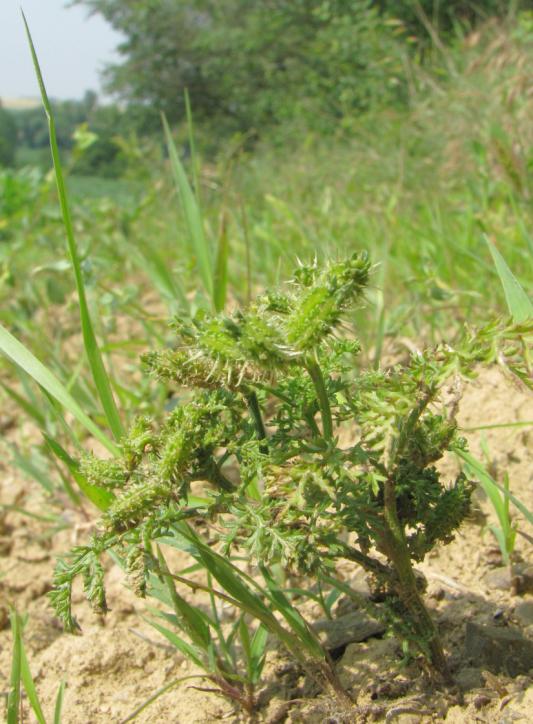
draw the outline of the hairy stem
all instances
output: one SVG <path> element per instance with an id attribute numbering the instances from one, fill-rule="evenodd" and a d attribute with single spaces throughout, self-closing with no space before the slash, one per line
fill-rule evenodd
<path id="1" fill-rule="evenodd" d="M 431 663 L 435 669 L 448 683 L 451 679 L 439 634 L 437 628 L 426 607 L 418 590 L 416 577 L 413 569 L 405 535 L 404 529 L 398 517 L 394 482 L 390 479 L 384 483 L 384 509 L 385 525 L 380 537 L 382 549 L 394 566 L 397 578 L 396 592 L 409 614 L 410 621 L 421 640 L 421 650 L 427 647 Z"/>

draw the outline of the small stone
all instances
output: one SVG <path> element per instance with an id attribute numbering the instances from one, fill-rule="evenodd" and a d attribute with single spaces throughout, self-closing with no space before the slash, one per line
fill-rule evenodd
<path id="1" fill-rule="evenodd" d="M 372 637 L 381 635 L 385 632 L 386 628 L 383 624 L 370 617 L 362 611 L 356 611 L 332 620 L 326 619 L 318 621 L 313 624 L 313 629 L 318 635 L 322 643 L 330 652 L 345 647 L 349 644 L 362 642 Z"/>
<path id="2" fill-rule="evenodd" d="M 509 591 L 513 590 L 514 593 L 519 594 L 529 593 L 533 592 L 533 566 L 522 563 L 517 563 L 513 567 L 512 576 L 508 566 L 502 566 L 489 571 L 484 577 L 484 582 L 492 589 L 505 590 Z"/>
<path id="3" fill-rule="evenodd" d="M 467 691 L 478 688 L 483 687 L 483 681 L 480 669 L 472 667 L 468 667 L 460 670 L 455 676 L 455 680 L 457 684 L 463 691 Z"/>
<path id="4" fill-rule="evenodd" d="M 514 610 L 514 615 L 521 625 L 528 626 L 533 624 L 533 601 L 521 602 Z"/>
<path id="5" fill-rule="evenodd" d="M 466 628 L 465 652 L 468 659 L 494 673 L 504 673 L 512 677 L 526 673 L 533 668 L 533 642 L 523 637 L 522 633 L 517 628 L 507 627 L 482 626 L 468 621 Z"/>
<path id="6" fill-rule="evenodd" d="M 507 566 L 502 566 L 494 569 L 486 573 L 484 577 L 484 581 L 491 589 L 506 590 L 510 590 L 511 586 L 511 577 L 509 569 Z"/>

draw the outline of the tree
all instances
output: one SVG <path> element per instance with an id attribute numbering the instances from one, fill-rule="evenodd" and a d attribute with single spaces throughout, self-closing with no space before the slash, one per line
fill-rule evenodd
<path id="1" fill-rule="evenodd" d="M 504 0 L 414 0 L 410 3 L 394 0 L 153 0 L 73 0 L 101 15 L 125 37 L 118 49 L 123 63 L 108 66 L 105 76 L 108 90 L 127 100 L 145 104 L 156 111 L 164 111 L 172 120 L 184 117 L 183 92 L 188 89 L 196 119 L 215 121 L 218 137 L 226 130 L 260 130 L 266 126 L 296 118 L 321 128 L 336 128 L 340 120 L 370 107 L 373 103 L 398 100 L 404 94 L 403 59 L 409 47 L 404 38 L 418 39 L 419 43 L 431 42 L 435 32 L 448 32 L 457 22 L 464 23 L 508 7 Z"/>
<path id="2" fill-rule="evenodd" d="M 247 130 L 252 127 L 258 128 L 306 113 L 308 117 L 333 119 L 367 106 L 374 91 L 381 95 L 398 86 L 390 81 L 401 69 L 392 30 L 381 22 L 378 11 L 368 2 L 353 3 L 317 0 L 200 0 L 196 2 L 139 0 L 127 3 L 122 0 L 76 0 L 93 11 L 101 14 L 126 38 L 118 49 L 124 62 L 108 67 L 105 77 L 108 89 L 126 99 L 146 103 L 176 119 L 183 116 L 183 91 L 188 89 L 195 114 L 200 119 L 217 119 L 218 129 Z"/>

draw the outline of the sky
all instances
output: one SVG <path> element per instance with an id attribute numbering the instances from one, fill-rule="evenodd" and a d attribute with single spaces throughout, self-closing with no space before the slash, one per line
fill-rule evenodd
<path id="1" fill-rule="evenodd" d="M 39 93 L 20 11 L 21 6 L 24 11 L 31 31 L 49 96 L 56 99 L 66 99 L 81 98 L 88 89 L 100 91 L 99 71 L 107 63 L 117 58 L 114 50 L 122 38 L 99 16 L 88 17 L 86 8 L 80 7 L 67 8 L 68 0 L 0 0 L 0 98 L 12 99 L 38 97 Z"/>

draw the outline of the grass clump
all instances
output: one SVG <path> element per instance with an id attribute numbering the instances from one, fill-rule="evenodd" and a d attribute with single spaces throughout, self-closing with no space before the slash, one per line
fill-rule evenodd
<path id="1" fill-rule="evenodd" d="M 140 417 L 121 443 L 121 456 L 112 460 L 84 459 L 79 470 L 93 485 L 113 490 L 115 496 L 103 515 L 94 538 L 57 566 L 52 602 L 68 630 L 77 626 L 70 607 L 73 578 L 82 575 L 90 602 L 97 611 L 106 611 L 100 555 L 112 549 L 120 557 L 137 594 L 144 596 L 170 577 L 192 588 L 199 587 L 182 573 L 163 568 L 156 549 L 164 543 L 188 552 L 225 589 L 216 593 L 259 621 L 294 653 L 310 630 L 301 622 L 294 628 L 295 610 L 274 582 L 273 565 L 305 575 L 306 580 L 335 583 L 335 564 L 343 558 L 366 569 L 383 603 L 377 609 L 393 630 L 445 680 L 450 676 L 438 631 L 423 602 L 423 586 L 412 567 L 438 544 L 449 542 L 469 511 L 472 485 L 462 474 L 449 482 L 434 465 L 449 452 L 465 450 L 466 442 L 458 436 L 455 418 L 460 377 L 473 375 L 478 365 L 500 359 L 530 382 L 526 341 L 532 323 L 492 322 L 476 331 L 466 330 L 455 346 L 443 345 L 413 355 L 408 363 L 385 370 L 357 370 L 354 358 L 361 348 L 346 318 L 360 303 L 372 269 L 366 254 L 355 254 L 344 261 L 300 266 L 287 287 L 258 297 L 250 306 L 231 315 L 198 314 L 193 320 L 175 319 L 176 347 L 148 353 L 143 360 L 151 374 L 188 392 L 160 424 Z M 245 550 L 253 574 L 264 577 L 261 586 L 230 561 Z M 327 656 L 320 662 L 321 679 L 340 692 Z M 303 659 L 321 661 L 321 649 L 310 637 Z M 281 613 L 292 630 L 288 633 L 272 613 Z M 200 536 L 199 520 L 208 534 Z"/>

